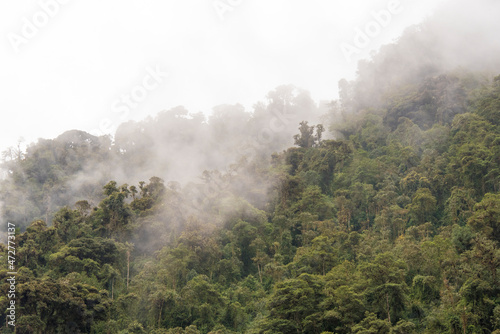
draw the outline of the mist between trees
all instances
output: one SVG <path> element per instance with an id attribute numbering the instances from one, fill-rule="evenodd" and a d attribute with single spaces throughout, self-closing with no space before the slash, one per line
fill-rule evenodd
<path id="1" fill-rule="evenodd" d="M 41 139 L 23 151 L 15 147 L 3 153 L 6 176 L 1 182 L 2 219 L 19 225 L 17 262 L 18 333 L 453 333 L 499 333 L 500 327 L 499 271 L 500 259 L 500 75 L 498 20 L 491 13 L 500 8 L 497 2 L 480 1 L 489 11 L 456 2 L 418 26 L 408 29 L 396 43 L 382 47 L 370 60 L 360 61 L 356 80 L 339 82 L 339 99 L 318 106 L 305 90 L 289 85 L 279 86 L 249 112 L 239 105 L 217 105 L 209 118 L 178 107 L 139 122 L 122 123 L 112 138 L 71 130 L 54 139 Z M 2 291 L 6 290 L 6 266 L 1 264 Z M 473 40 L 456 36 L 465 26 Z M 7 309 L 6 300 L 0 297 L 0 308 Z"/>

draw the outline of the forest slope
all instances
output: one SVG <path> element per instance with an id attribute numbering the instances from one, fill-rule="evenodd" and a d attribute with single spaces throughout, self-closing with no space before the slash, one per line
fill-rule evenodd
<path id="1" fill-rule="evenodd" d="M 41 140 L 24 152 L 13 150 L 6 155 L 7 178 L 2 181 L 3 218 L 18 225 L 16 254 L 18 313 L 16 333 L 449 333 L 500 333 L 500 77 L 467 69 L 441 70 L 421 62 L 395 81 L 382 76 L 376 85 L 368 84 L 366 72 L 377 73 L 389 56 L 399 54 L 398 45 L 423 33 L 417 30 L 408 32 L 400 43 L 383 51 L 361 69 L 357 81 L 340 83 L 340 100 L 334 101 L 322 124 L 302 121 L 319 110 L 304 91 L 285 85 L 270 93 L 267 104 L 257 104 L 254 114 L 247 114 L 237 106 L 219 108 L 220 116 L 205 122 L 200 115 L 189 115 L 183 108 L 161 113 L 154 119 L 122 125 L 113 141 L 77 131 L 68 132 L 54 140 Z M 263 135 L 257 144 L 247 142 L 275 122 L 276 112 L 286 115 L 286 109 L 293 115 L 268 142 Z M 7 262 L 1 261 L 0 309 L 7 309 Z M 181 167 L 199 176 L 199 182 L 176 182 L 177 172 L 159 176 L 155 171 L 178 171 Z M 193 168 L 174 160 L 176 149 L 183 147 L 188 158 L 207 152 Z M 7 258 L 7 245 L 0 245 L 3 258 Z M 404 58 L 392 64 L 403 67 Z M 6 322 L 6 314 L 0 314 L 0 322 Z M 207 141 L 210 132 L 217 141 Z"/>

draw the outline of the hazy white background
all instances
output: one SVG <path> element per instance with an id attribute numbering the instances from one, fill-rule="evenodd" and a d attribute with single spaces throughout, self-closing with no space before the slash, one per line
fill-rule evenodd
<path id="1" fill-rule="evenodd" d="M 342 42 L 352 44 L 356 27 L 363 29 L 373 18 L 370 12 L 385 9 L 390 1 L 358 0 L 252 0 L 228 1 L 237 4 L 221 18 L 214 7 L 214 0 L 107 0 L 68 0 L 38 33 L 15 51 L 8 38 L 12 33 L 20 35 L 26 18 L 33 22 L 33 16 L 41 10 L 39 1 L 17 0 L 0 2 L 0 150 L 13 145 L 22 136 L 27 144 L 41 137 L 52 138 L 69 129 L 94 131 L 105 118 L 115 122 L 131 119 L 138 120 L 181 104 L 192 112 L 202 111 L 208 115 L 214 105 L 241 103 L 250 111 L 254 103 L 265 98 L 266 93 L 281 84 L 292 84 L 310 91 L 314 101 L 335 99 L 337 95 L 337 81 L 342 78 L 354 79 L 357 60 L 367 57 L 381 45 L 394 41 L 408 25 L 419 23 L 445 0 L 401 0 L 402 13 L 393 16 L 391 22 L 349 63 L 339 49 Z M 146 77 L 148 66 L 170 73 L 163 83 L 149 93 L 145 99 L 128 113 L 115 114 L 112 109 L 113 104 L 123 94 L 127 94 Z"/>

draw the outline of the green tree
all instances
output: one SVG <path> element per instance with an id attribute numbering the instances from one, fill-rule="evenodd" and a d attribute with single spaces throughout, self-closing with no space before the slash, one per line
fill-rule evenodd
<path id="1" fill-rule="evenodd" d="M 433 221 L 433 216 L 436 210 L 437 201 L 428 188 L 419 188 L 416 192 L 409 207 L 411 220 L 414 225 L 420 225 L 429 222 Z"/>
<path id="2" fill-rule="evenodd" d="M 487 193 L 481 201 L 474 206 L 474 212 L 467 222 L 474 230 L 484 233 L 488 237 L 500 243 L 500 194 L 493 194 Z"/>
<path id="3" fill-rule="evenodd" d="M 300 333 L 304 331 L 307 325 L 308 331 L 316 332 L 321 328 L 321 324 L 312 320 L 318 318 L 316 313 L 319 309 L 319 304 L 323 296 L 322 292 L 323 282 L 319 277 L 307 274 L 301 274 L 298 278 L 286 280 L 277 284 L 273 293 L 269 300 L 268 306 L 270 314 L 262 324 L 263 329 L 273 332 Z"/>
<path id="4" fill-rule="evenodd" d="M 407 297 L 406 293 L 407 287 L 404 278 L 405 277 L 404 268 L 406 267 L 405 263 L 400 260 L 396 260 L 392 254 L 388 253 L 384 253 L 376 256 L 375 261 L 361 264 L 360 270 L 368 281 L 367 288 L 365 292 L 368 303 L 374 306 L 374 310 L 380 314 L 384 314 L 389 323 L 396 322 L 397 319 L 400 319 L 404 310 Z"/>

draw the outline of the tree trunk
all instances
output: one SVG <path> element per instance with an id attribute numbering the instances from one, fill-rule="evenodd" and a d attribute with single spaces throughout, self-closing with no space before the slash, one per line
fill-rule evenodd
<path id="1" fill-rule="evenodd" d="M 159 312 L 158 323 L 158 328 L 160 328 L 161 319 L 163 304 L 165 303 L 162 301 L 161 300 Z"/>
<path id="2" fill-rule="evenodd" d="M 129 284 L 129 280 L 130 264 L 130 250 L 127 250 L 127 275 L 126 286 L 128 290 Z"/>
<path id="3" fill-rule="evenodd" d="M 386 296 L 386 302 L 387 312 L 388 320 L 391 324 L 390 310 L 389 301 L 389 297 L 387 293 Z"/>
<path id="4" fill-rule="evenodd" d="M 463 333 L 466 334 L 467 324 L 467 317 L 466 312 L 466 308 L 464 305 L 464 312 L 463 312 L 461 317 L 462 319 L 462 323 Z"/>
<path id="5" fill-rule="evenodd" d="M 48 195 L 47 208 L 45 216 L 45 221 L 48 226 L 49 224 L 49 220 L 48 222 L 49 216 L 49 215 L 51 207 L 51 197 L 52 196 Z"/>

